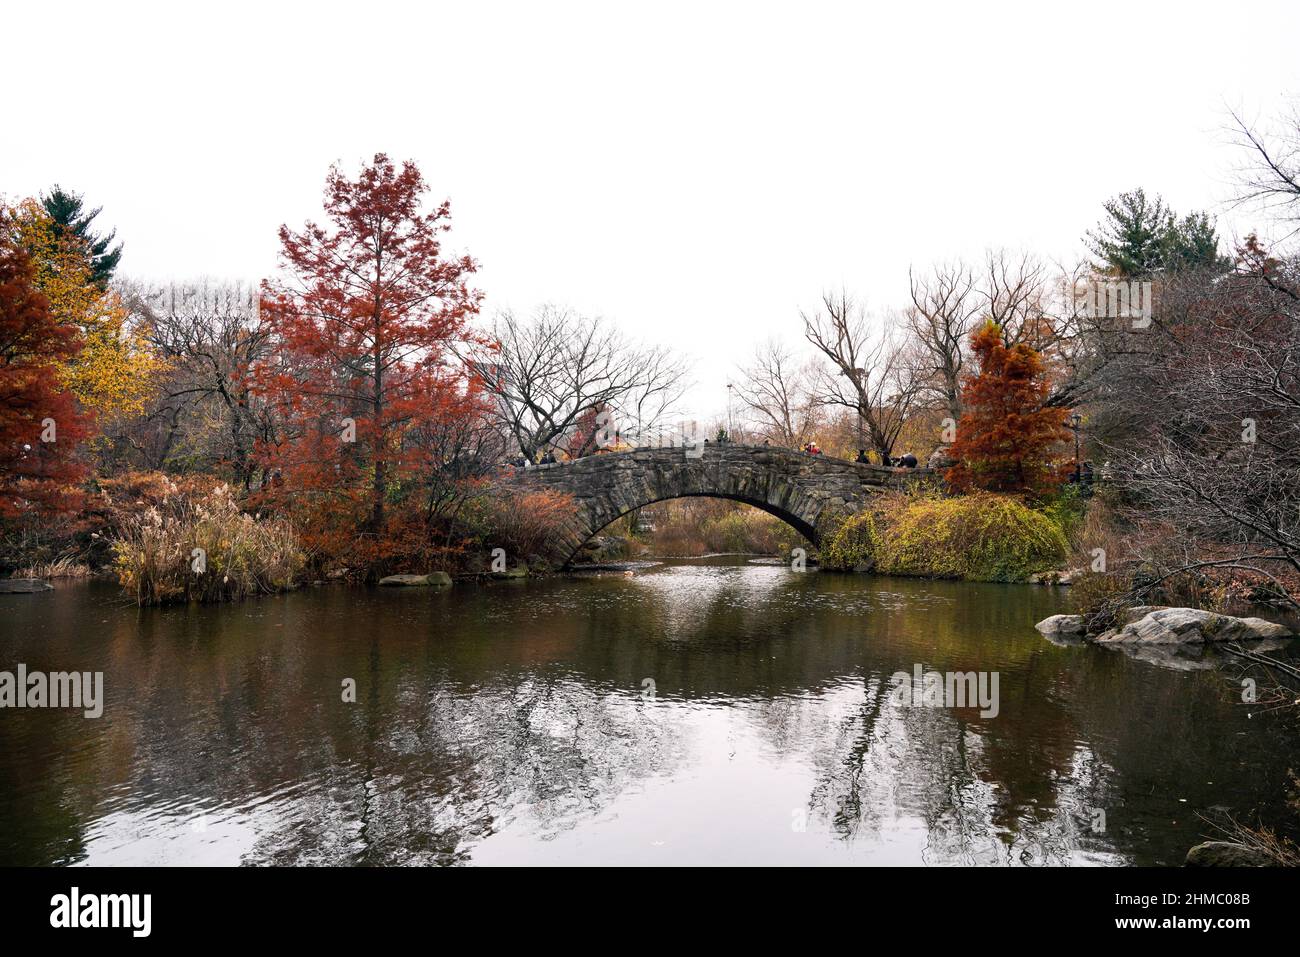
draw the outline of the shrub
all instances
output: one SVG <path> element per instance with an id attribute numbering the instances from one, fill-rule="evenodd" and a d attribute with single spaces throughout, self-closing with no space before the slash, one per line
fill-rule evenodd
<path id="1" fill-rule="evenodd" d="M 482 529 L 479 533 L 483 545 L 489 548 L 503 547 L 512 563 L 543 553 L 545 544 L 556 536 L 564 533 L 577 510 L 577 503 L 571 494 L 552 491 L 540 491 L 521 494 L 503 492 L 492 496 L 479 503 L 477 522 Z"/>
<path id="2" fill-rule="evenodd" d="M 1093 634 L 1117 626 L 1121 611 L 1135 604 L 1129 582 L 1124 576 L 1113 573 L 1097 573 L 1089 572 L 1074 579 L 1069 595 L 1070 605 L 1075 612 L 1084 616 L 1087 629 Z"/>
<path id="3" fill-rule="evenodd" d="M 223 485 L 197 500 L 181 495 L 167 497 L 141 514 L 128 517 L 113 544 L 114 565 L 124 590 L 140 605 L 156 605 L 182 601 L 222 601 L 291 588 L 306 560 L 291 524 L 281 520 L 258 520 L 240 510 L 230 489 Z M 199 564 L 194 550 L 202 548 L 202 560 Z"/>
<path id="4" fill-rule="evenodd" d="M 658 503 L 648 508 L 647 519 L 654 527 L 648 538 L 653 552 L 660 555 L 695 556 L 716 553 L 761 554 L 788 556 L 792 547 L 807 544 L 797 532 L 778 518 L 757 508 L 729 500 L 691 497 Z"/>
<path id="5" fill-rule="evenodd" d="M 1042 512 L 1060 527 L 1071 545 L 1075 545 L 1078 540 L 1077 535 L 1084 525 L 1089 509 L 1089 499 L 1084 496 L 1082 487 L 1077 484 L 1065 484 L 1042 505 Z"/>
<path id="6" fill-rule="evenodd" d="M 978 493 L 956 498 L 921 496 L 907 498 L 886 517 L 887 527 L 876 550 L 876 568 L 882 573 L 988 581 L 1023 581 L 1036 572 L 1058 567 L 1069 550 L 1066 538 L 1057 523 L 1014 498 L 987 493 Z"/>
<path id="7" fill-rule="evenodd" d="M 821 566 L 830 570 L 851 571 L 869 571 L 876 565 L 876 555 L 880 542 L 880 527 L 875 514 L 868 509 L 848 517 L 841 522 L 822 547 L 819 554 Z"/>

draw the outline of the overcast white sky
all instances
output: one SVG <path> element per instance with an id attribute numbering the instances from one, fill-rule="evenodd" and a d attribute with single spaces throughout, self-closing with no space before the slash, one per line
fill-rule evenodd
<path id="1" fill-rule="evenodd" d="M 489 309 L 551 301 L 611 317 L 632 335 L 672 345 L 696 362 L 692 412 L 705 416 L 726 406 L 725 382 L 758 342 L 773 334 L 799 339 L 798 310 L 841 282 L 881 311 L 905 300 L 907 268 L 1003 246 L 1074 259 L 1105 198 L 1141 184 L 1178 208 L 1218 211 L 1222 233 L 1242 233 L 1256 223 L 1224 209 L 1238 156 L 1225 131 L 1229 106 L 1266 119 L 1300 90 L 1296 43 L 1300 4 L 1103 3 L 1055 4 L 758 4 L 357 3 L 168 5 L 44 3 L 5 7 L 3 51 L 10 91 L 0 132 L 0 192 L 12 200 L 59 183 L 87 194 L 126 243 L 122 274 L 163 280 L 201 275 L 256 279 L 275 268 L 277 225 L 318 217 L 325 170 L 338 159 L 352 168 L 377 151 L 418 161 L 437 198 L 453 201 L 452 247 L 478 257 Z"/>

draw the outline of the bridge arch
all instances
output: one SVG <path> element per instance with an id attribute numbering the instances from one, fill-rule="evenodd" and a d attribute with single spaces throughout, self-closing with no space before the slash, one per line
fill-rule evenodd
<path id="1" fill-rule="evenodd" d="M 567 566 L 586 541 L 612 522 L 634 510 L 656 502 L 683 497 L 715 497 L 741 502 L 762 509 L 795 528 L 815 545 L 821 544 L 823 526 L 832 515 L 860 509 L 872 495 L 930 477 L 928 469 L 898 469 L 862 464 L 793 450 L 726 443 L 698 448 L 643 448 L 520 470 L 496 483 L 500 489 L 516 492 L 550 490 L 572 494 L 577 506 L 574 514 L 547 544 L 543 558 L 554 567 Z"/>

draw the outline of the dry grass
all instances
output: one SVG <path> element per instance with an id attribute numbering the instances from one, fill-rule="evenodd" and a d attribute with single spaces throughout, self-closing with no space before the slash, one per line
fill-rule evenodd
<path id="1" fill-rule="evenodd" d="M 33 563 L 16 569 L 11 578 L 33 578 L 46 580 L 55 579 L 78 579 L 91 577 L 93 572 L 89 565 L 70 555 L 66 555 L 50 561 Z"/>
<path id="2" fill-rule="evenodd" d="M 194 501 L 182 496 L 168 498 L 126 521 L 113 544 L 116 570 L 124 590 L 140 605 L 156 605 L 187 601 L 214 602 L 280 591 L 293 587 L 306 560 L 293 527 L 282 520 L 261 521 L 241 510 L 227 486 L 220 486 L 209 495 Z"/>

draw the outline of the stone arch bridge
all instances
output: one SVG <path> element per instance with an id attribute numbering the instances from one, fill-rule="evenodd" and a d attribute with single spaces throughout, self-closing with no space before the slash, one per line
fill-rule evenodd
<path id="1" fill-rule="evenodd" d="M 823 527 L 833 514 L 860 509 L 872 495 L 929 479 L 937 481 L 937 472 L 924 468 L 906 469 L 864 464 L 776 447 L 709 443 L 700 448 L 656 447 L 593 455 L 574 461 L 531 467 L 500 478 L 494 487 L 518 493 L 550 490 L 571 494 L 577 502 L 576 513 L 548 544 L 542 557 L 556 567 L 567 566 L 587 540 L 618 518 L 645 505 L 680 497 L 715 497 L 741 502 L 764 510 L 791 525 L 815 545 L 821 545 Z"/>

